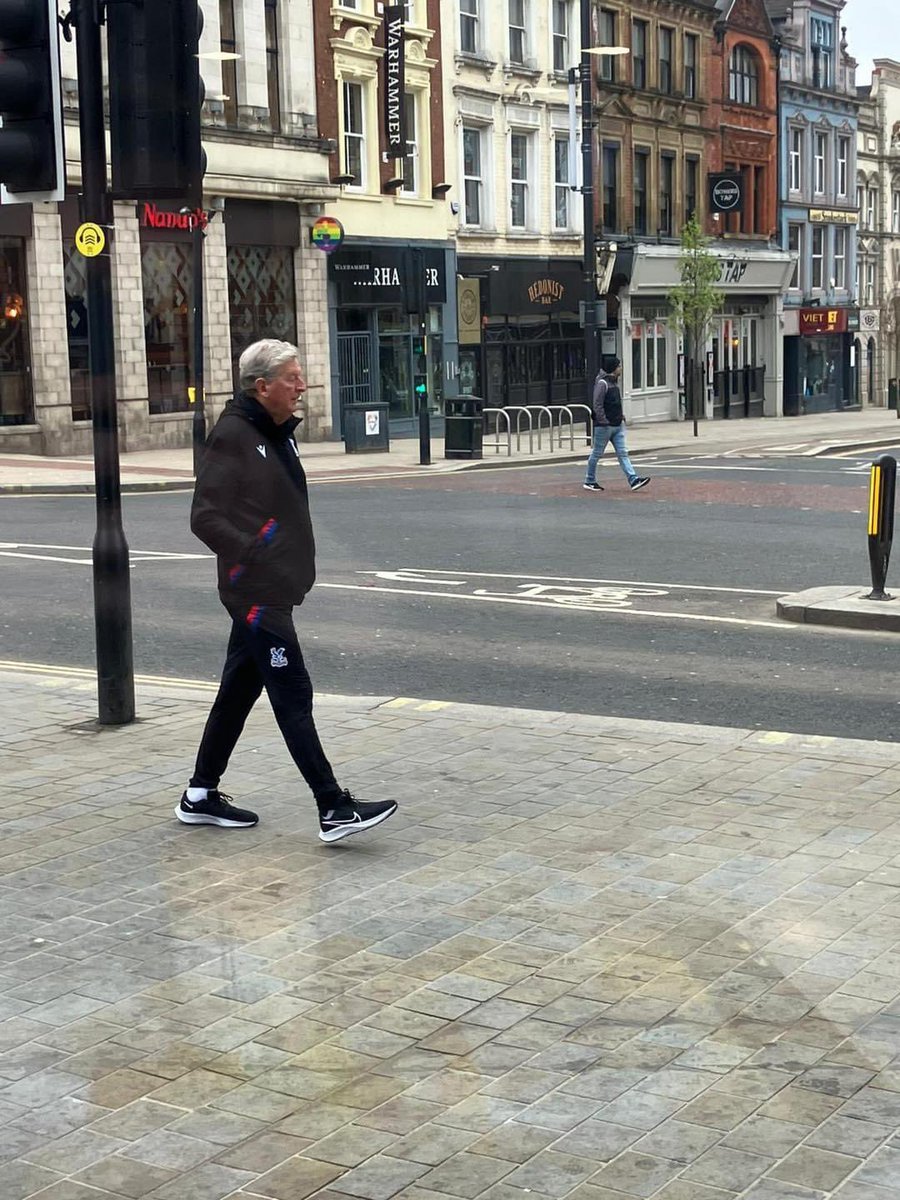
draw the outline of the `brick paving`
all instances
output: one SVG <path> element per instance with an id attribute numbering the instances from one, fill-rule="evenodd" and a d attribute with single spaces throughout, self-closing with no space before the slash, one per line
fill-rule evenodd
<path id="1" fill-rule="evenodd" d="M 210 699 L 208 688 L 147 683 L 140 688 L 140 721 L 126 729 L 97 731 L 91 680 L 75 672 L 0 670 L 4 769 L 0 866 L 0 1194 L 3 1200 L 546 1200 L 896 1200 L 900 1173 L 900 745 L 391 699 L 322 697 L 319 720 L 342 778 L 362 794 L 397 796 L 403 811 L 373 835 L 329 849 L 316 841 L 314 816 L 264 705 L 252 718 L 226 786 L 264 815 L 255 831 L 181 828 L 172 815 Z"/>

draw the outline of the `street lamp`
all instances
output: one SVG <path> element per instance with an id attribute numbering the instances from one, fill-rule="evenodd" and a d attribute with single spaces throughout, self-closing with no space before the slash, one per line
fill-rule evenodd
<path id="1" fill-rule="evenodd" d="M 582 48 L 580 68 L 581 86 L 583 241 L 584 298 L 585 302 L 584 325 L 586 382 L 590 394 L 598 371 L 599 359 L 597 340 L 597 280 L 594 238 L 594 171 L 593 148 L 593 74 L 592 57 L 614 57 L 629 54 L 629 48 L 620 46 L 592 47 L 592 0 L 581 0 L 581 42 Z"/>

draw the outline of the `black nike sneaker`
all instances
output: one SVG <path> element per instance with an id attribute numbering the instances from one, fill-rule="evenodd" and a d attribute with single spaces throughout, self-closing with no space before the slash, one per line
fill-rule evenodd
<path id="1" fill-rule="evenodd" d="M 372 828 L 385 820 L 398 810 L 397 802 L 389 801 L 366 802 L 356 799 L 348 791 L 344 791 L 331 809 L 320 811 L 320 840 L 329 843 L 337 841 Z"/>
<path id="2" fill-rule="evenodd" d="M 189 802 L 186 791 L 175 809 L 175 815 L 182 823 L 196 825 L 200 824 L 234 828 L 249 828 L 258 824 L 258 815 L 250 811 L 237 808 L 232 803 L 233 798 L 214 789 L 209 789 L 205 800 Z"/>

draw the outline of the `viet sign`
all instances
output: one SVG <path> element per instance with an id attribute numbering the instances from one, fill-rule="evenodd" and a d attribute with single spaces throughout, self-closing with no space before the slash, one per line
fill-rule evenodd
<path id="1" fill-rule="evenodd" d="M 408 153 L 405 124 L 405 46 L 404 42 L 406 5 L 401 4 L 385 5 L 384 14 L 385 46 L 384 66 L 385 72 L 384 96 L 385 156 L 390 159 L 405 158 Z"/>
<path id="2" fill-rule="evenodd" d="M 741 212 L 743 208 L 743 176 L 737 172 L 712 173 L 708 176 L 709 188 L 709 207 L 711 212 L 727 213 L 732 212 Z"/>
<path id="3" fill-rule="evenodd" d="M 75 247 L 83 257 L 95 257 L 103 251 L 106 239 L 103 229 L 97 224 L 88 222 L 80 225 L 76 231 L 75 238 Z"/>
<path id="4" fill-rule="evenodd" d="M 338 219 L 327 216 L 323 216 L 315 221 L 311 228 L 311 241 L 314 247 L 326 253 L 330 253 L 337 249 L 344 241 L 344 227 Z"/>
<path id="5" fill-rule="evenodd" d="M 801 308 L 799 314 L 799 334 L 804 335 L 814 335 L 846 332 L 848 327 L 848 310 L 844 308 L 829 309 L 825 308 Z"/>

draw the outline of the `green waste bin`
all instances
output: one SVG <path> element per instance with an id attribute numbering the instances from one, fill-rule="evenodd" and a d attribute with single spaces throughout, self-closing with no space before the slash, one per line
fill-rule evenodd
<path id="1" fill-rule="evenodd" d="M 342 411 L 343 435 L 346 453 L 361 453 L 390 450 L 389 428 L 389 407 L 387 403 L 346 404 Z"/>
<path id="2" fill-rule="evenodd" d="M 445 448 L 444 455 L 445 459 L 481 459 L 483 455 L 483 417 L 484 399 L 474 396 L 460 396 L 446 401 L 444 427 Z"/>

